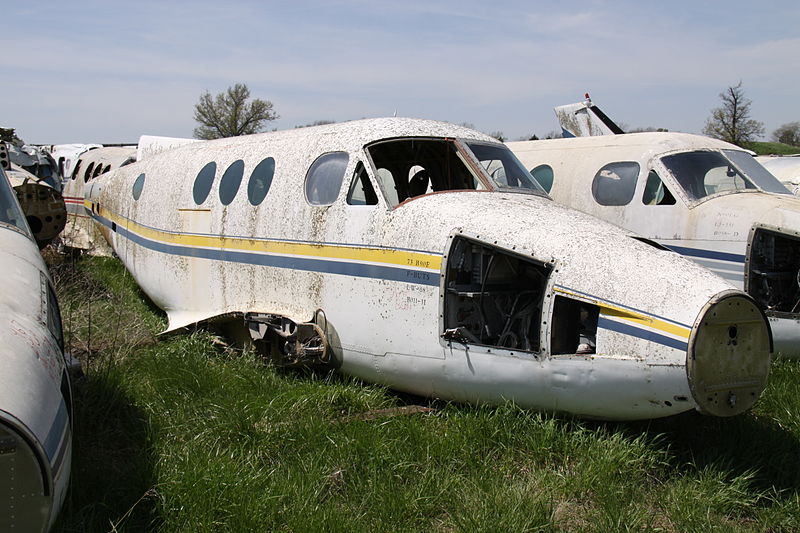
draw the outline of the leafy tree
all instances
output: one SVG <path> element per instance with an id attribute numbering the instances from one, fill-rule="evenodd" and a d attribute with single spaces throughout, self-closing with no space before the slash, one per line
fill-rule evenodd
<path id="1" fill-rule="evenodd" d="M 741 81 L 735 86 L 731 86 L 718 95 L 723 103 L 721 107 L 713 109 L 703 130 L 706 135 L 738 145 L 753 141 L 764 134 L 764 127 L 763 123 L 750 118 L 750 110 L 751 100 L 745 97 Z"/>
<path id="2" fill-rule="evenodd" d="M 800 146 L 800 122 L 796 121 L 782 125 L 773 132 L 772 137 L 773 141 L 793 146 Z"/>
<path id="3" fill-rule="evenodd" d="M 213 97 L 208 91 L 202 94 L 194 109 L 194 119 L 200 124 L 194 131 L 194 136 L 199 139 L 212 139 L 252 134 L 263 130 L 266 123 L 280 117 L 273 110 L 273 104 L 269 101 L 254 99 L 248 102 L 250 95 L 250 91 L 247 85 L 238 83 Z"/>

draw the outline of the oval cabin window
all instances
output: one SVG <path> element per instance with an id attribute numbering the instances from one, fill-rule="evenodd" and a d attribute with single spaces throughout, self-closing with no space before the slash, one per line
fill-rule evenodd
<path id="1" fill-rule="evenodd" d="M 305 193 L 307 201 L 313 205 L 324 206 L 332 204 L 336 199 L 339 193 L 349 158 L 347 152 L 331 152 L 320 156 L 316 159 L 307 172 L 305 183 Z"/>
<path id="2" fill-rule="evenodd" d="M 253 171 L 249 179 L 248 186 L 248 199 L 252 206 L 258 206 L 264 199 L 269 190 L 274 175 L 275 167 L 275 161 L 272 157 L 268 157 L 260 162 Z"/>
<path id="3" fill-rule="evenodd" d="M 134 200 L 138 200 L 142 194 L 145 178 L 145 174 L 143 173 L 136 178 L 132 188 L 132 193 Z"/>
<path id="4" fill-rule="evenodd" d="M 543 164 L 536 167 L 530 171 L 532 175 L 548 194 L 552 188 L 554 177 L 553 168 L 546 164 Z"/>
<path id="5" fill-rule="evenodd" d="M 243 177 L 244 165 L 243 160 L 235 160 L 226 170 L 221 179 L 219 189 L 219 196 L 220 200 L 223 205 L 228 205 L 232 202 L 236 195 L 240 186 Z"/>
<path id="6" fill-rule="evenodd" d="M 193 196 L 194 202 L 198 205 L 202 204 L 207 198 L 210 192 L 216 172 L 216 162 L 210 162 L 203 167 L 198 174 L 195 180 L 193 188 Z"/>

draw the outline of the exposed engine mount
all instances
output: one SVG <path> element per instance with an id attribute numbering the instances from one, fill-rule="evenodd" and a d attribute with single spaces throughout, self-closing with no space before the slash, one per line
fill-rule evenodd
<path id="1" fill-rule="evenodd" d="M 316 323 L 310 322 L 299 324 L 284 316 L 271 314 L 255 313 L 247 313 L 244 318 L 251 339 L 258 350 L 274 364 L 284 367 L 302 367 L 307 368 L 325 366 L 329 366 L 331 362 L 329 346 L 325 333 Z"/>

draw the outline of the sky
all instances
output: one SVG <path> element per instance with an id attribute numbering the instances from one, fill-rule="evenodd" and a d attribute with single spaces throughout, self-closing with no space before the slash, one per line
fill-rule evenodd
<path id="1" fill-rule="evenodd" d="M 699 134 L 712 109 L 720 105 L 719 93 L 741 81 L 753 118 L 764 123 L 767 137 L 780 125 L 800 120 L 800 2 L 794 1 L 547 1 L 406 0 L 399 2 L 356 0 L 270 2 L 266 1 L 16 1 L 0 2 L 0 127 L 13 127 L 21 138 L 31 144 L 136 142 L 141 134 L 191 137 L 195 125 L 192 108 L 204 91 L 215 94 L 238 82 L 248 84 L 253 97 L 271 101 L 279 116 L 267 129 L 287 129 L 321 120 L 339 121 L 395 115 L 467 123 L 484 132 L 502 132 L 509 141 L 558 130 L 552 107 L 582 100 L 585 92 L 613 119 L 630 128 L 654 127 Z"/>

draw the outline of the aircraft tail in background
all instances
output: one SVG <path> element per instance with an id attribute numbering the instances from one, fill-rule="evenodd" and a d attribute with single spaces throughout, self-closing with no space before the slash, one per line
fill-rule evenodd
<path id="1" fill-rule="evenodd" d="M 562 136 L 566 138 L 573 137 L 582 137 L 604 135 L 622 134 L 625 132 L 592 102 L 590 96 L 586 92 L 584 101 L 555 107 L 554 110 L 562 130 Z"/>

